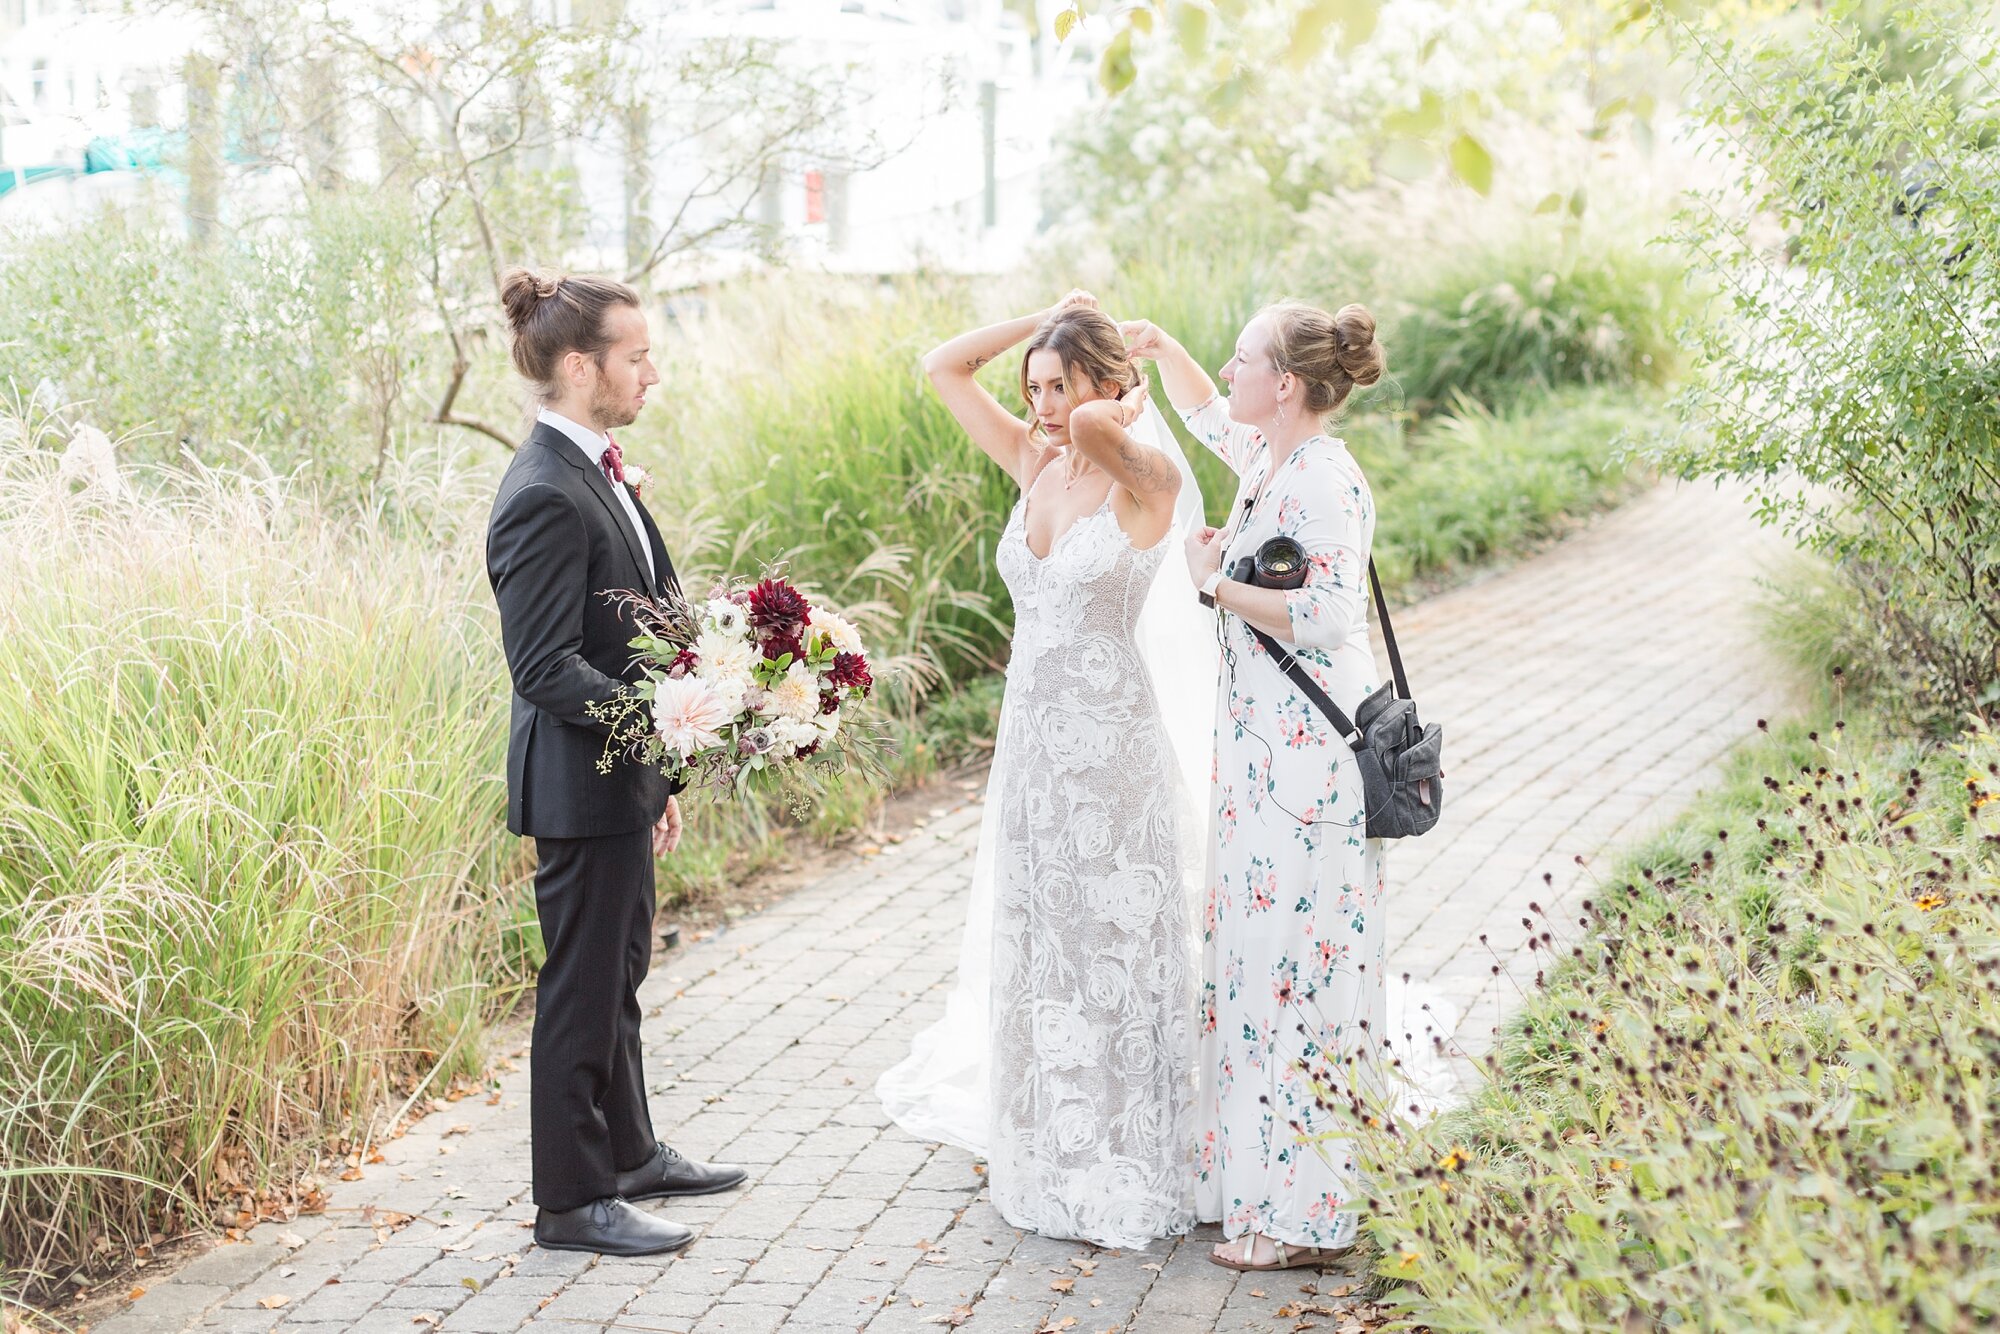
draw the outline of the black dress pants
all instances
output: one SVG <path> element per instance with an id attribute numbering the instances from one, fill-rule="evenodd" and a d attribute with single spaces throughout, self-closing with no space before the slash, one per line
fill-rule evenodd
<path id="1" fill-rule="evenodd" d="M 534 1201 L 552 1211 L 569 1210 L 615 1193 L 615 1174 L 641 1166 L 656 1153 L 642 1067 L 641 1012 L 635 995 L 649 968 L 656 894 L 650 828 L 630 833 L 579 839 L 538 838 L 535 893 L 547 958 L 539 972 L 531 1058 L 531 1139 Z"/>

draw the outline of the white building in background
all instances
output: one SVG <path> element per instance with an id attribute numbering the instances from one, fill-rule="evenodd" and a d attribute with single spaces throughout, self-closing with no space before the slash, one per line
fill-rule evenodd
<path id="1" fill-rule="evenodd" d="M 789 261 L 838 272 L 881 273 L 927 267 L 990 272 L 1015 265 L 1044 220 L 1043 179 L 1056 156 L 1065 125 L 1088 104 L 1091 70 L 996 0 L 714 0 L 701 6 L 668 0 L 639 1 L 626 12 L 664 45 L 705 37 L 748 38 L 777 44 L 792 69 L 843 81 L 842 98 L 853 110 L 847 127 L 881 148 L 880 164 L 849 172 L 836 163 L 791 162 L 759 192 L 751 216 L 783 237 Z M 593 216 L 593 244 L 622 259 L 625 239 L 623 167 L 608 155 L 585 150 L 576 159 Z M 656 194 L 667 201 L 685 194 L 705 164 L 663 156 L 655 164 Z"/>
<path id="2" fill-rule="evenodd" d="M 59 225 L 88 214 L 98 203 L 135 196 L 144 184 L 123 171 L 85 174 L 88 147 L 101 137 L 122 138 L 135 130 L 176 123 L 184 116 L 181 75 L 187 56 L 206 45 L 201 28 L 183 19 L 127 13 L 122 0 L 0 0 L 0 224 Z"/>
<path id="3" fill-rule="evenodd" d="M 791 160 L 754 190 L 750 216 L 777 237 L 788 261 L 837 272 L 882 273 L 926 267 L 989 272 L 1015 264 L 1043 222 L 1042 183 L 1068 123 L 1089 103 L 1091 68 L 1056 45 L 1046 30 L 1056 4 L 1046 0 L 1040 37 L 999 0 L 625 0 L 624 11 L 659 58 L 704 36 L 771 41 L 786 66 L 804 77 L 843 81 L 839 97 L 853 112 L 848 128 L 884 149 L 875 165 L 847 172 L 838 161 Z M 0 225 L 66 226 L 101 200 L 139 192 L 133 171 L 81 173 L 88 144 L 185 120 L 181 72 L 190 53 L 219 48 L 189 19 L 131 14 L 122 0 L 0 0 Z M 576 266 L 622 270 L 627 252 L 627 158 L 618 143 L 578 141 L 564 150 L 585 192 L 589 221 Z M 705 172 L 700 148 L 661 142 L 651 165 L 653 214 L 664 216 Z M 668 287 L 715 278 L 755 262 L 748 247 L 663 269 L 655 279 Z M 591 0 L 519 0 L 535 13 L 562 23 Z M 742 208 L 742 195 L 709 208 Z"/>

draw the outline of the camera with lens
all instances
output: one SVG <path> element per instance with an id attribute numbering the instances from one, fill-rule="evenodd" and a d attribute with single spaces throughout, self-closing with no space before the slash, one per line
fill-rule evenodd
<path id="1" fill-rule="evenodd" d="M 1253 554 L 1238 558 L 1225 572 L 1227 580 L 1254 586 L 1287 590 L 1298 589 L 1304 585 L 1308 571 L 1307 555 L 1297 541 L 1281 536 L 1268 539 Z M 1215 607 L 1214 599 L 1205 591 L 1199 596 L 1203 606 Z"/>
<path id="2" fill-rule="evenodd" d="M 1302 587 L 1306 580 L 1308 569 L 1306 554 L 1300 544 L 1292 539 L 1280 536 L 1269 539 L 1260 546 L 1254 554 L 1241 557 L 1234 563 L 1228 574 L 1230 580 L 1260 587 L 1290 590 Z"/>

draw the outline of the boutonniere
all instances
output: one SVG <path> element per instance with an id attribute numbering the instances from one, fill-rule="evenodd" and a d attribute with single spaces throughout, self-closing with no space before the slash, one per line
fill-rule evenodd
<path id="1" fill-rule="evenodd" d="M 636 499 L 643 498 L 643 491 L 650 483 L 650 475 L 644 468 L 634 464 L 627 464 L 624 468 L 625 482 Z"/>

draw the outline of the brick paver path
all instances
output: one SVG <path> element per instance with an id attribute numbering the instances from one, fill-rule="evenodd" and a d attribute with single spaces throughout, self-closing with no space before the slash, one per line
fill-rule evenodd
<path id="1" fill-rule="evenodd" d="M 255 1228 L 244 1243 L 216 1247 L 98 1326 L 97 1334 L 215 1331 L 611 1330 L 760 1334 L 764 1331 L 935 1331 L 963 1307 L 973 1334 L 1031 1334 L 1044 1328 L 1170 1334 L 1293 1329 L 1275 1310 L 1311 1275 L 1236 1276 L 1204 1261 L 1214 1228 L 1183 1242 L 1118 1254 L 1017 1233 L 994 1212 L 968 1154 L 917 1142 L 886 1122 L 870 1086 L 941 1008 L 954 966 L 979 807 L 971 801 L 937 814 L 911 837 L 656 963 L 643 995 L 655 1124 L 682 1150 L 750 1165 L 752 1184 L 731 1195 L 659 1207 L 702 1233 L 682 1256 L 628 1262 L 532 1248 L 525 1068 L 501 1078 L 499 1099 L 442 1104 L 354 1182 L 336 1185 L 327 1214 Z M 1776 539 L 1755 529 L 1738 498 L 1697 487 L 1659 488 L 1535 559 L 1405 611 L 1399 625 L 1420 701 L 1448 730 L 1449 815 L 1429 837 L 1391 850 L 1391 971 L 1411 973 L 1413 992 L 1455 1007 L 1461 1043 L 1481 1050 L 1517 981 L 1493 978 L 1487 934 L 1513 978 L 1532 978 L 1537 958 L 1516 948 L 1531 899 L 1553 909 L 1588 892 L 1573 861 L 1669 818 L 1762 713 L 1786 707 L 1777 670 L 1755 650 L 1741 610 Z"/>

